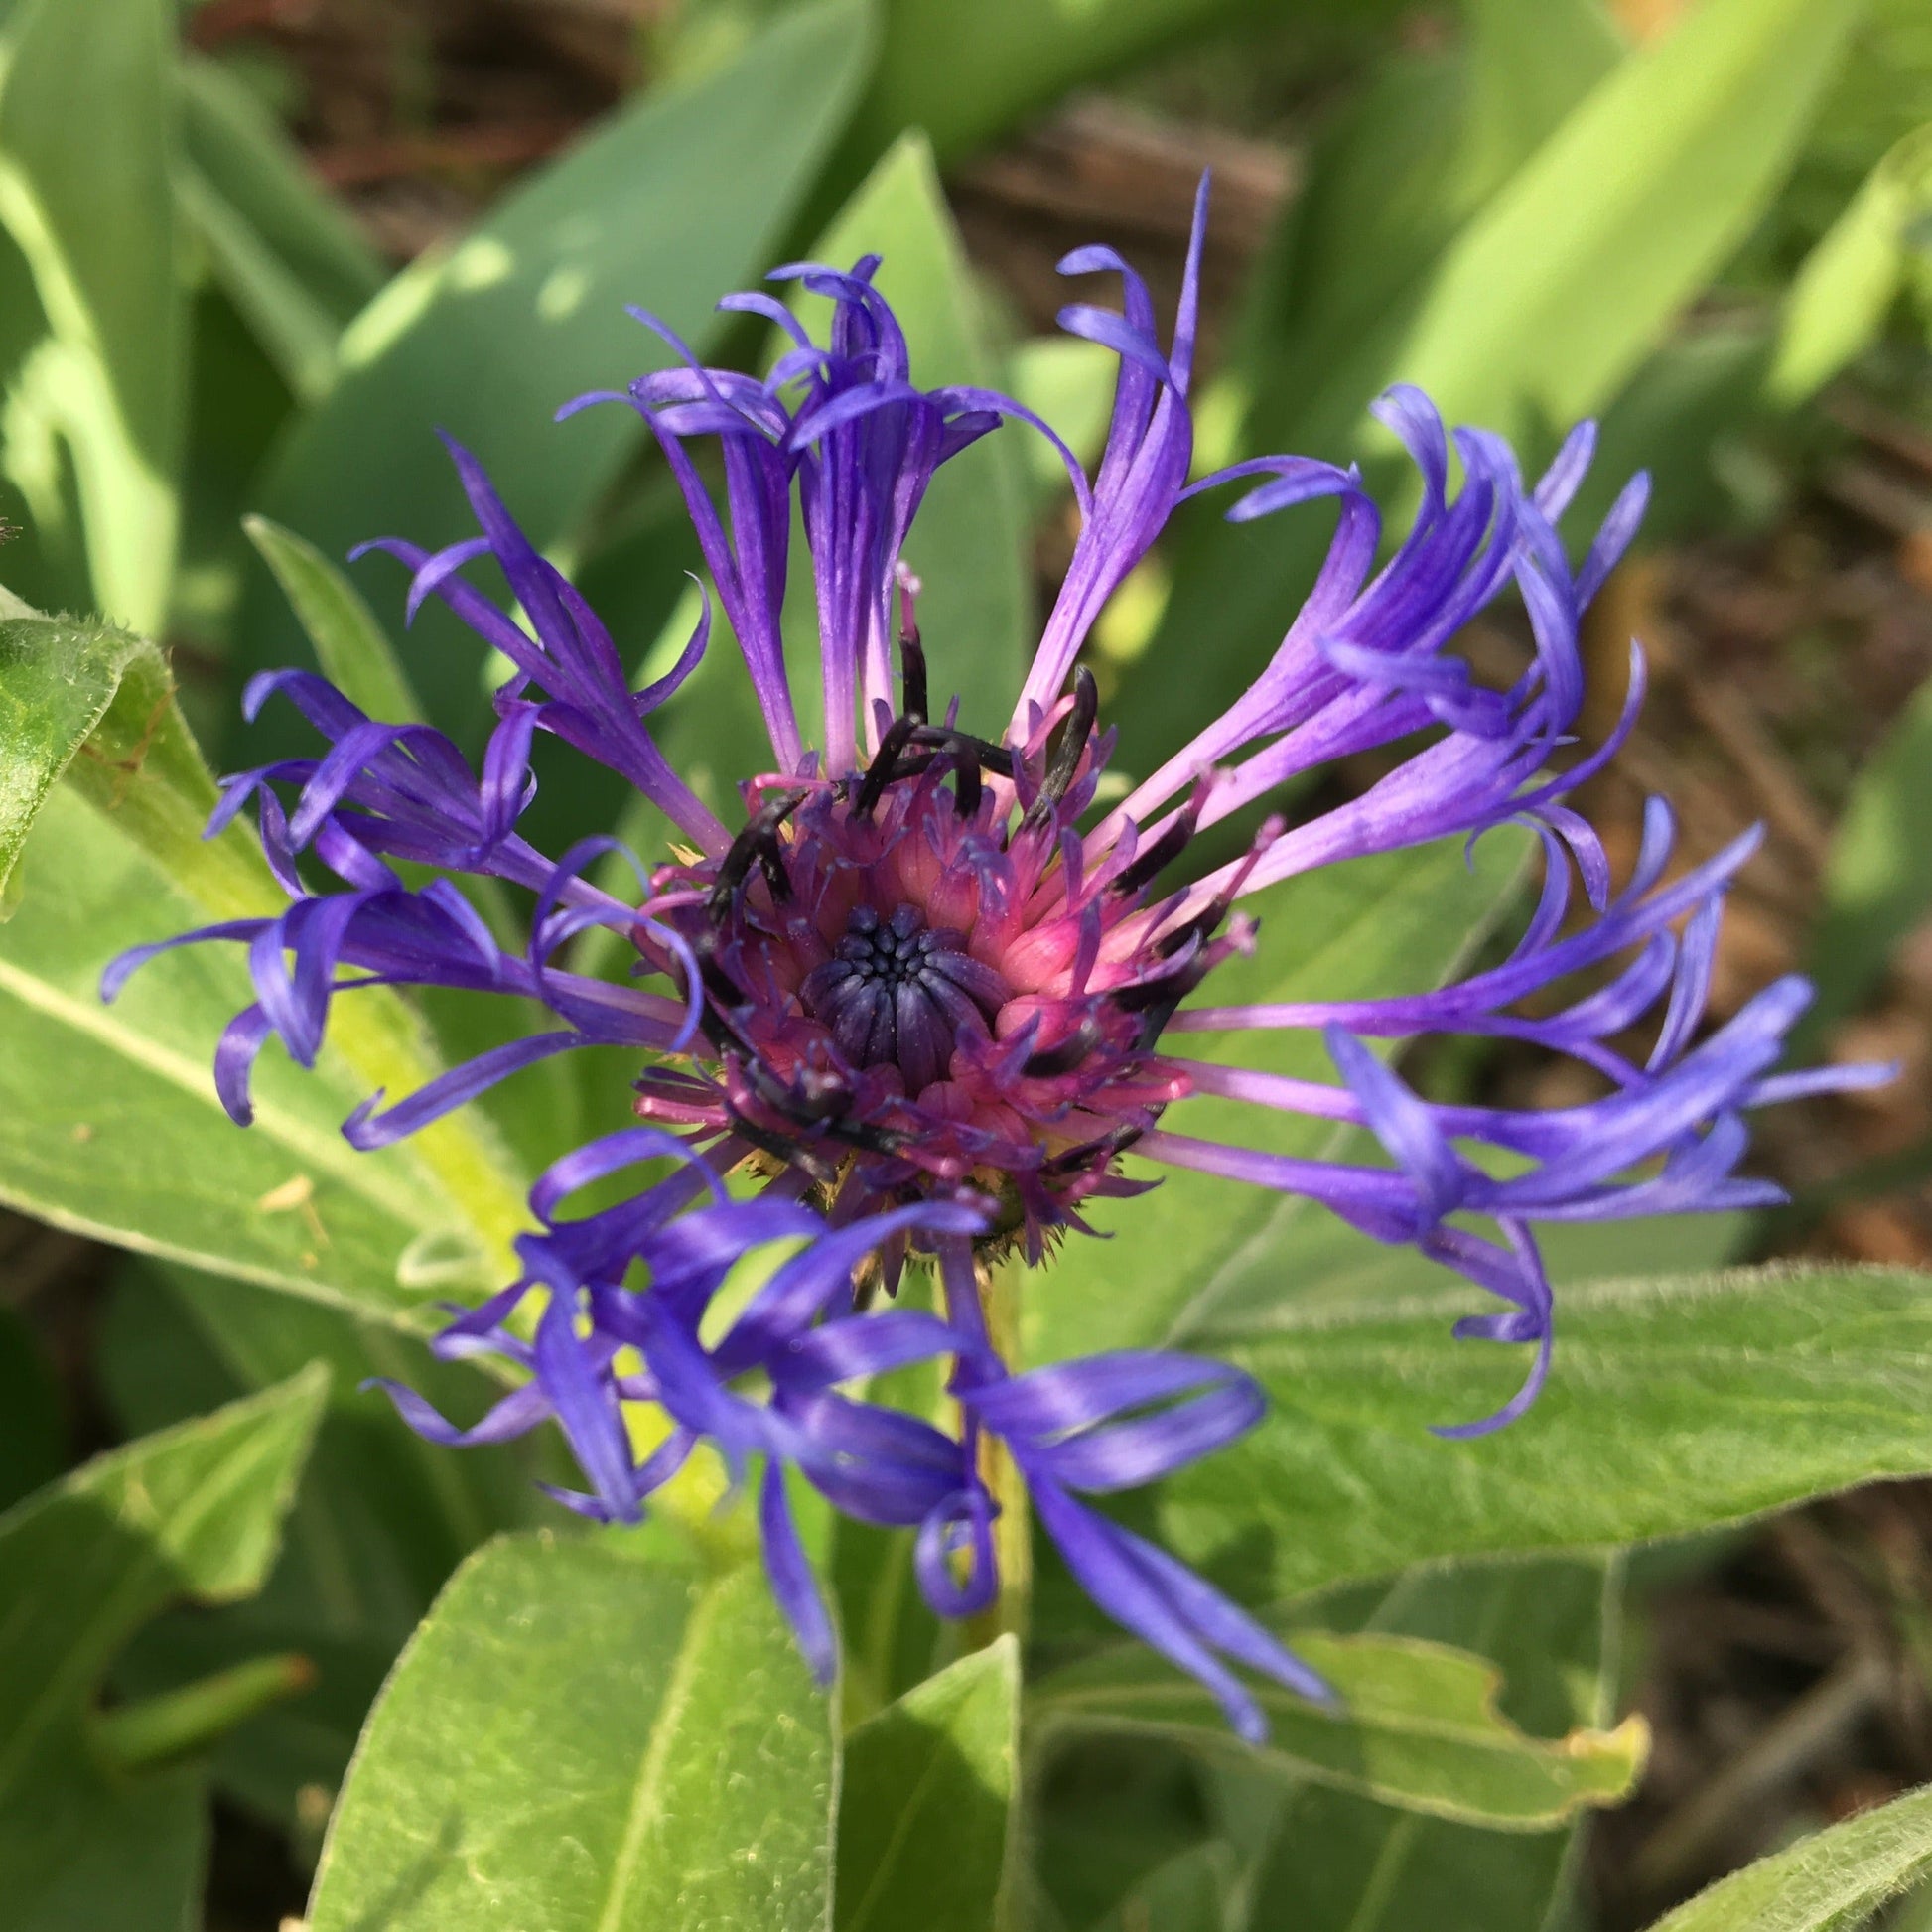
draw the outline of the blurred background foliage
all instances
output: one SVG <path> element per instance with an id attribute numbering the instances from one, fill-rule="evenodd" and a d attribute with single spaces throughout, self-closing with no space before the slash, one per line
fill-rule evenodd
<path id="1" fill-rule="evenodd" d="M 1651 650 L 1656 694 L 1627 759 L 1591 799 L 1615 854 L 1632 852 L 1646 789 L 1678 799 L 1695 860 L 1761 816 L 1773 840 L 1737 896 L 1713 1006 L 1793 965 L 1820 980 L 1811 1051 L 1905 1060 L 1898 1088 L 1771 1122 L 1765 1156 L 1799 1200 L 1768 1226 L 1671 1227 L 1563 1258 L 1570 1277 L 1704 1266 L 1743 1252 L 1932 1262 L 1932 6 L 1912 0 L 6 0 L 0 33 L 0 575 L 41 610 L 98 611 L 163 641 L 203 742 L 242 760 L 235 695 L 250 671 L 308 657 L 476 741 L 492 677 L 437 612 L 402 632 L 393 572 L 333 568 L 365 536 L 455 539 L 468 517 L 431 426 L 476 447 L 538 541 L 572 571 L 641 667 L 688 631 L 695 544 L 637 419 L 613 407 L 552 427 L 555 406 L 667 358 L 622 305 L 647 303 L 705 355 L 758 367 L 769 344 L 711 304 L 800 250 L 880 247 L 929 379 L 1004 383 L 1095 451 L 1112 380 L 1106 358 L 1051 335 L 1058 253 L 1096 237 L 1123 247 L 1172 303 L 1197 171 L 1216 169 L 1199 423 L 1203 460 L 1286 447 L 1396 476 L 1365 406 L 1393 378 L 1424 382 L 1450 417 L 1507 431 L 1535 464 L 1578 415 L 1601 416 L 1604 448 L 1577 528 L 1640 466 L 1658 484 L 1642 543 L 1591 616 L 1596 731 L 1615 719 L 1631 633 Z M 1638 1800 L 1590 1831 L 1504 1842 L 1306 1786 L 1286 1801 L 1242 1775 L 1122 1748 L 1067 1756 L 1056 1770 L 1040 1922 L 1074 1928 L 1518 1926 L 1636 1924 L 1719 1870 L 1932 1773 L 1932 1499 L 1894 1484 L 1641 1567 L 1634 1596 L 1616 1566 L 1570 1560 L 1427 1591 L 1351 1587 L 1326 1606 L 1332 1623 L 1442 1637 L 1505 1657 L 1525 1724 L 1579 1724 L 1635 1695 L 1659 1736 Z M 265 1386 L 321 1353 L 341 1370 L 280 1570 L 252 1603 L 164 1619 L 122 1663 L 126 1689 L 172 1683 L 246 1644 L 334 1659 L 319 1695 L 237 1731 L 216 1762 L 215 1923 L 257 1924 L 304 1870 L 369 1695 L 457 1557 L 525 1510 L 509 1467 L 432 1459 L 345 1398 L 396 1345 L 387 1331 L 279 1302 L 253 1325 L 185 1269 L 133 1285 L 76 1237 L 6 1222 L 1 1376 L 0 1476 L 17 1495 L 80 1452 Z M 1327 537 L 1319 514 L 1237 531 L 1199 507 L 1134 576 L 1100 632 L 1100 663 L 1130 771 L 1224 702 L 1278 635 Z M 1011 432 L 935 488 L 921 531 L 927 635 L 974 713 L 994 721 L 1072 535 L 1052 466 Z M 750 727 L 719 648 L 668 725 L 675 757 L 722 796 Z M 499 1110 L 505 1169 L 542 1160 L 622 1099 L 558 1076 Z M 542 763 L 539 843 L 618 823 L 625 802 L 579 764 Z M 1418 1069 L 1436 1087 L 1563 1100 L 1540 1067 L 1507 1054 Z M 1069 1265 L 1062 1323 L 1104 1311 L 1107 1278 Z M 1306 1892 L 1298 1846 L 1328 1852 L 1333 1897 Z M 282 747 L 273 718 L 247 738 L 247 763 Z M 1464 641 L 1480 663 L 1511 640 L 1480 629 Z"/>

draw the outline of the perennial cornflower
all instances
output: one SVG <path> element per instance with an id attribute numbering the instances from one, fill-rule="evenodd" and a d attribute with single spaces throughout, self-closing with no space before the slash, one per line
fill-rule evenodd
<path id="1" fill-rule="evenodd" d="M 1259 1389 L 1233 1368 L 1168 1353 L 1120 1352 L 1026 1372 L 1000 1356 L 979 1304 L 987 1259 L 1084 1233 L 1083 1202 L 1151 1185 L 1122 1157 L 1311 1197 L 1379 1241 L 1412 1244 L 1498 1298 L 1455 1331 L 1533 1350 L 1521 1391 L 1493 1416 L 1443 1431 L 1475 1435 L 1522 1414 L 1547 1374 L 1555 1326 L 1537 1223 L 1760 1206 L 1778 1190 L 1738 1174 L 1744 1109 L 1865 1073 L 1772 1073 L 1808 988 L 1786 978 L 1700 1037 L 1722 901 L 1751 840 L 1670 880 L 1671 815 L 1654 800 L 1632 876 L 1616 891 L 1601 843 L 1567 799 L 1616 753 L 1642 701 L 1642 658 L 1609 741 L 1557 770 L 1584 702 L 1579 620 L 1638 527 L 1646 486 L 1633 481 L 1577 566 L 1555 530 L 1591 461 L 1592 429 L 1577 429 L 1533 486 L 1495 435 L 1445 426 L 1421 392 L 1398 387 L 1376 406 L 1419 472 L 1420 508 L 1385 562 L 1383 520 L 1353 468 L 1272 456 L 1189 481 L 1203 184 L 1177 315 L 1164 348 L 1146 285 L 1110 248 L 1075 250 L 1062 272 L 1120 276 L 1123 312 L 1073 305 L 1060 323 L 1119 356 L 1110 433 L 1091 479 L 1043 422 L 990 390 L 916 387 L 901 330 L 872 281 L 879 260 L 775 271 L 833 305 L 824 345 L 768 294 L 728 297 L 789 340 L 766 378 L 705 366 L 648 315 L 680 362 L 591 402 L 636 409 L 679 485 L 771 743 L 771 768 L 743 775 L 741 819 L 722 820 L 664 758 L 649 728 L 708 647 L 711 604 L 671 673 L 638 691 L 595 612 L 526 538 L 475 458 L 450 444 L 481 534 L 434 554 L 394 537 L 376 543 L 410 567 L 409 612 L 433 595 L 513 664 L 480 775 L 439 732 L 370 720 L 316 674 L 258 677 L 245 704 L 292 700 L 329 748 L 229 779 L 216 826 L 252 802 L 289 910 L 171 938 L 115 963 L 106 990 L 161 947 L 216 937 L 247 942 L 256 995 L 216 1050 L 220 1096 L 246 1122 L 250 1066 L 271 1034 L 310 1064 L 336 994 L 362 985 L 465 988 L 538 1002 L 556 1021 L 345 1124 L 356 1147 L 388 1144 L 542 1058 L 596 1044 L 635 1051 L 637 1126 L 567 1156 L 536 1186 L 518 1281 L 445 1331 L 442 1351 L 501 1355 L 528 1377 L 481 1426 L 459 1434 L 404 1389 L 393 1393 L 412 1425 L 443 1442 L 497 1440 L 555 1418 L 591 1485 L 563 1500 L 598 1518 L 629 1519 L 702 1441 L 739 1476 L 760 1457 L 759 1520 L 772 1583 L 815 1666 L 829 1671 L 834 1640 L 789 1513 L 788 1469 L 859 1519 L 913 1529 L 919 1585 L 942 1615 L 984 1609 L 998 1589 L 989 1446 L 999 1444 L 1072 1574 L 1107 1612 L 1208 1684 L 1248 1736 L 1261 1715 L 1224 1657 L 1314 1696 L 1321 1685 L 1257 1624 L 1171 1557 L 1074 1498 L 1153 1480 L 1231 1440 L 1259 1417 Z M 1338 519 L 1323 567 L 1273 654 L 1226 712 L 1107 807 L 1097 803 L 1111 745 L 1081 653 L 1101 611 L 1184 499 L 1235 483 L 1239 521 L 1328 498 Z M 1267 943 L 1243 903 L 1303 873 L 1514 820 L 1536 828 L 1545 852 L 1542 897 L 1510 957 L 1445 988 L 1380 1000 L 1235 1006 L 1192 1003 L 1228 955 Z M 1014 417 L 1048 437 L 1068 465 L 1081 533 L 1011 720 L 997 743 L 969 735 L 916 626 L 915 514 L 936 469 Z M 553 863 L 519 835 L 537 730 L 615 770 L 678 830 L 632 902 L 589 876 L 613 841 L 589 839 Z M 1373 1046 L 1450 1035 L 1524 1039 L 1593 1070 L 1604 1096 L 1550 1112 L 1437 1103 L 1415 1092 Z M 1164 1110 L 1196 1093 L 1369 1129 L 1388 1163 L 1289 1158 L 1173 1132 Z M 1298 818 L 1268 815 L 1236 856 L 1193 864 L 1200 835 L 1344 757 L 1401 744 L 1407 754 L 1352 801 Z M 795 504 L 816 590 L 823 744 L 806 744 L 780 622 Z M 1306 1081 L 1193 1057 L 1188 1035 L 1320 1030 L 1338 1079 Z M 1528 665 L 1507 689 L 1480 684 L 1453 644 L 1472 618 L 1512 595 L 1528 615 Z M 507 950 L 453 883 L 407 884 L 392 861 L 507 882 L 534 896 L 528 946 Z M 852 1394 L 871 1375 L 920 1359 L 949 1363 L 954 1432 Z M 764 1241 L 805 1240 L 715 1342 L 703 1320 L 733 1265 Z M 582 1219 L 557 1214 L 574 1189 L 660 1158 L 672 1175 Z M 621 936 L 631 971 L 621 984 L 558 963 L 566 944 L 595 925 Z M 934 1259 L 943 1313 L 891 1305 L 909 1253 Z M 668 1430 L 640 1458 L 625 1418 L 648 1402 Z M 485 557 L 502 572 L 514 617 L 462 574 Z M 722 459 L 722 503 L 691 452 L 705 438 Z M 1640 1062 L 1617 1040 L 1662 1009 Z M 720 1177 L 737 1171 L 758 1193 L 729 1199 Z"/>

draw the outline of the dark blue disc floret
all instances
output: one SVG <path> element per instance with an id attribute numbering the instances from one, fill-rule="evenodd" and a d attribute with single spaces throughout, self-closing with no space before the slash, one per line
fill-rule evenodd
<path id="1" fill-rule="evenodd" d="M 884 921 L 872 906 L 855 907 L 833 957 L 807 974 L 801 993 L 814 1016 L 829 1027 L 841 1050 L 859 1066 L 897 1065 L 910 1091 L 918 1092 L 946 1073 L 953 1041 L 963 1028 L 983 1037 L 1008 990 L 996 972 L 969 956 L 966 935 L 957 929 L 928 927 L 916 907 L 901 904 Z"/>

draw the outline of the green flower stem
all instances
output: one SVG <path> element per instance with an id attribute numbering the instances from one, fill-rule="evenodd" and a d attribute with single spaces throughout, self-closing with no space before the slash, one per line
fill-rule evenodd
<path id="1" fill-rule="evenodd" d="M 277 1703 L 312 1687 L 316 1670 L 307 1656 L 283 1654 L 251 1660 L 166 1693 L 113 1708 L 96 1716 L 89 1729 L 96 1752 L 119 1771 L 133 1772 L 209 1747 L 236 1726 Z"/>
<path id="2" fill-rule="evenodd" d="M 1031 1510 L 1024 1480 L 1005 1443 L 989 1435 L 981 1439 L 981 1474 L 999 1511 L 992 1531 L 1001 1587 L 995 1602 L 964 1625 L 964 1648 L 983 1649 L 1010 1632 L 1024 1642 L 1028 1626 L 1032 1582 Z M 1019 1265 L 1011 1264 L 975 1267 L 988 1336 L 996 1351 L 1014 1373 L 1020 1371 L 1021 1331 L 1020 1294 L 1023 1272 Z"/>

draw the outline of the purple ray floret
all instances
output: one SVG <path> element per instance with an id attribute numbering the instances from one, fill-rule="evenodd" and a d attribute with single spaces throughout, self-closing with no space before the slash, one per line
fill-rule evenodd
<path id="1" fill-rule="evenodd" d="M 230 779 L 211 831 L 251 803 L 287 910 L 159 940 L 109 967 L 105 996 L 155 953 L 206 939 L 245 944 L 255 996 L 215 1048 L 216 1089 L 245 1124 L 252 1066 L 270 1038 L 313 1064 L 337 995 L 378 985 L 508 996 L 546 1022 L 395 1100 L 373 1095 L 344 1128 L 358 1148 L 393 1142 L 542 1059 L 594 1045 L 628 1054 L 640 1124 L 569 1154 L 536 1183 L 518 1280 L 443 1332 L 442 1352 L 494 1356 L 523 1379 L 480 1424 L 456 1431 L 406 1388 L 388 1385 L 410 1425 L 442 1443 L 493 1442 L 554 1421 L 584 1475 L 563 1503 L 600 1520 L 633 1521 L 701 1445 L 752 1485 L 771 1584 L 815 1668 L 830 1673 L 835 1638 L 791 1510 L 798 1482 L 857 1520 L 910 1531 L 918 1587 L 940 1615 L 975 1616 L 999 1595 L 1000 1468 L 1015 1473 L 1069 1571 L 1107 1614 L 1209 1687 L 1243 1736 L 1265 1728 L 1245 1671 L 1311 1698 L 1324 1687 L 1244 1610 L 1089 1500 L 1165 1477 L 1257 1424 L 1254 1382 L 1219 1363 L 1134 1350 L 1027 1370 L 995 1346 L 981 1303 L 995 1272 L 1089 1232 L 1084 1208 L 1189 1170 L 1311 1198 L 1376 1240 L 1413 1246 L 1494 1298 L 1453 1333 L 1526 1351 L 1521 1387 L 1493 1415 L 1440 1432 L 1474 1437 L 1521 1417 L 1553 1369 L 1556 1302 L 1536 1243 L 1539 1224 L 1762 1206 L 1777 1190 L 1741 1173 L 1747 1112 L 1784 1097 L 1885 1078 L 1885 1068 L 1775 1069 L 1809 989 L 1783 979 L 1715 1029 L 1704 1021 L 1723 901 L 1754 839 L 1673 875 L 1671 813 L 1653 800 L 1631 874 L 1620 882 L 1574 796 L 1617 754 L 1643 702 L 1642 657 L 1606 742 L 1581 748 L 1583 616 L 1638 527 L 1646 483 L 1629 483 L 1578 562 L 1557 533 L 1594 453 L 1585 424 L 1531 482 L 1498 436 L 1445 425 L 1424 394 L 1398 385 L 1374 407 L 1416 470 L 1418 509 L 1395 537 L 1355 470 L 1304 456 L 1262 456 L 1195 478 L 1190 406 L 1207 185 L 1203 182 L 1174 326 L 1164 343 L 1145 282 L 1111 249 L 1075 250 L 1064 274 L 1118 279 L 1120 310 L 1076 301 L 1061 325 L 1119 358 L 1112 422 L 1094 475 L 1018 402 L 973 386 L 924 389 L 869 255 L 849 270 L 795 263 L 773 277 L 832 307 L 822 344 L 769 292 L 727 298 L 778 332 L 768 374 L 707 367 L 647 313 L 674 365 L 578 401 L 636 410 L 683 496 L 710 579 L 703 616 L 670 673 L 638 690 L 597 614 L 526 537 L 475 457 L 449 444 L 480 534 L 438 552 L 380 538 L 409 569 L 408 612 L 433 595 L 512 666 L 480 766 L 430 727 L 371 720 L 312 672 L 256 679 L 246 703 L 293 702 L 323 749 Z M 1234 521 L 1327 513 L 1335 529 L 1311 591 L 1231 705 L 1145 776 L 1103 795 L 1111 739 L 1083 653 L 1103 609 L 1189 496 L 1229 488 Z M 1543 887 L 1514 949 L 1453 981 L 1380 999 L 1216 1002 L 1215 969 L 1267 942 L 1253 906 L 1291 906 L 1302 874 L 1515 822 L 1541 841 Z M 962 731 L 941 638 L 930 661 L 915 619 L 917 514 L 937 470 L 1016 417 L 1067 463 L 1080 526 L 1071 561 L 998 741 Z M 724 816 L 666 757 L 651 727 L 707 651 L 716 597 L 770 741 Z M 618 772 L 673 829 L 647 864 L 594 835 L 552 860 L 521 836 L 537 732 Z M 1518 1041 L 1577 1063 L 1596 1097 L 1545 1110 L 1433 1101 L 1391 1064 L 1403 1046 L 1455 1035 Z M 1295 1158 L 1187 1131 L 1192 1095 L 1355 1129 L 1332 1158 Z M 1471 621 L 1502 607 L 1527 640 L 1514 678 L 1485 683 L 1457 647 Z M 921 1361 L 944 1369 L 945 1416 L 906 1414 L 871 1398 L 870 1378 Z M 768 1242 L 803 1243 L 720 1331 L 717 1299 L 737 1263 Z M 1292 1078 L 1250 1063 L 1283 1029 L 1319 1035 L 1335 1078 Z M 809 570 L 819 632 L 815 667 L 786 652 L 782 606 L 796 565 Z M 1384 774 L 1351 798 L 1310 811 L 1308 778 L 1370 752 Z M 528 925 L 511 941 L 458 883 L 521 895 Z M 613 934 L 622 972 L 589 973 L 570 944 L 594 926 Z M 908 1262 L 934 1271 L 942 1313 L 893 1303 Z M 824 731 L 809 744 L 793 679 L 814 673 Z M 486 559 L 502 573 L 509 610 L 465 575 Z M 565 1200 L 594 1183 L 618 1204 L 568 1217 Z M 602 883 L 627 859 L 636 891 Z"/>

